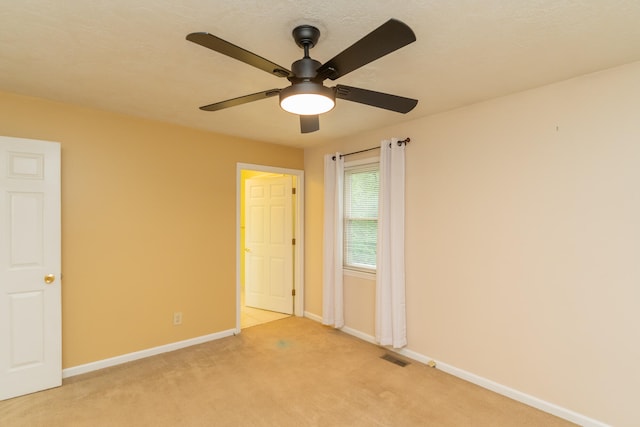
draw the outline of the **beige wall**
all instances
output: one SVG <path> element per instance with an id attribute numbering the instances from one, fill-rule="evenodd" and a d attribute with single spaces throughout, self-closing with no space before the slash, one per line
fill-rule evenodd
<path id="1" fill-rule="evenodd" d="M 70 367 L 190 338 L 235 328 L 236 202 L 236 166 L 238 162 L 299 169 L 303 167 L 302 150 L 244 140 L 121 115 L 0 92 L 0 135 L 58 141 L 62 148 L 63 367 Z M 183 312 L 183 325 L 172 326 L 173 311 Z"/>
<path id="2" fill-rule="evenodd" d="M 345 152 L 377 145 L 382 138 L 411 136 L 407 152 L 406 270 L 409 349 L 570 410 L 616 426 L 637 426 L 637 392 L 640 378 L 640 62 L 494 100 L 305 150 L 305 167 L 307 183 L 306 255 L 306 310 L 322 315 L 322 154 L 338 149 Z M 349 281 L 345 283 L 347 327 L 371 327 L 373 284 Z"/>

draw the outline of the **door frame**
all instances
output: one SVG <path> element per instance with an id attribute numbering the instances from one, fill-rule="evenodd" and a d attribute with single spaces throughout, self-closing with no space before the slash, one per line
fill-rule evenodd
<path id="1" fill-rule="evenodd" d="M 237 163 L 236 172 L 236 334 L 241 332 L 241 229 L 241 192 L 242 170 L 291 175 L 296 177 L 296 195 L 293 211 L 295 220 L 294 237 L 296 241 L 294 248 L 294 273 L 293 282 L 296 293 L 294 299 L 294 316 L 304 317 L 304 170 L 292 169 L 245 163 Z"/>

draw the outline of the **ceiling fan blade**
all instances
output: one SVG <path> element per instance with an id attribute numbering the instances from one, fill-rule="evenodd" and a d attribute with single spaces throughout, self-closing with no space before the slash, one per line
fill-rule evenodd
<path id="1" fill-rule="evenodd" d="M 341 85 L 336 85 L 336 97 L 338 98 L 360 103 L 397 112 L 402 113 L 406 113 L 410 111 L 417 105 L 418 101 L 414 99 L 359 88 Z"/>
<path id="2" fill-rule="evenodd" d="M 270 89 L 270 90 L 243 96 L 227 100 L 204 106 L 200 107 L 201 110 L 210 111 L 215 111 L 239 105 L 255 101 L 274 96 L 279 94 L 280 89 Z"/>
<path id="3" fill-rule="evenodd" d="M 319 115 L 300 115 L 300 123 L 301 133 L 310 133 L 319 130 Z"/>
<path id="4" fill-rule="evenodd" d="M 416 37 L 414 33 L 407 25 L 400 21 L 391 19 L 379 27 L 318 68 L 317 72 L 319 76 L 333 80 L 343 76 L 352 71 L 415 41 Z"/>
<path id="5" fill-rule="evenodd" d="M 291 75 L 291 71 L 262 57 L 206 32 L 196 32 L 187 35 L 185 39 L 228 56 L 272 74 L 278 77 L 287 77 Z"/>

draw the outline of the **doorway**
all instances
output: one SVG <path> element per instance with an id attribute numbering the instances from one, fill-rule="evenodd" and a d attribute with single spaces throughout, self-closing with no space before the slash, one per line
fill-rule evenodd
<path id="1" fill-rule="evenodd" d="M 244 328 L 294 315 L 303 317 L 303 228 L 303 171 L 249 164 L 237 164 L 237 242 L 236 295 L 237 305 L 236 328 L 237 332 Z"/>

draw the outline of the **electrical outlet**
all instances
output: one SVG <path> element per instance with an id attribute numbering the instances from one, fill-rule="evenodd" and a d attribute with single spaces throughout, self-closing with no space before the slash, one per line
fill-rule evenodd
<path id="1" fill-rule="evenodd" d="M 173 324 L 176 325 L 181 325 L 182 323 L 182 312 L 174 312 L 173 315 Z"/>

